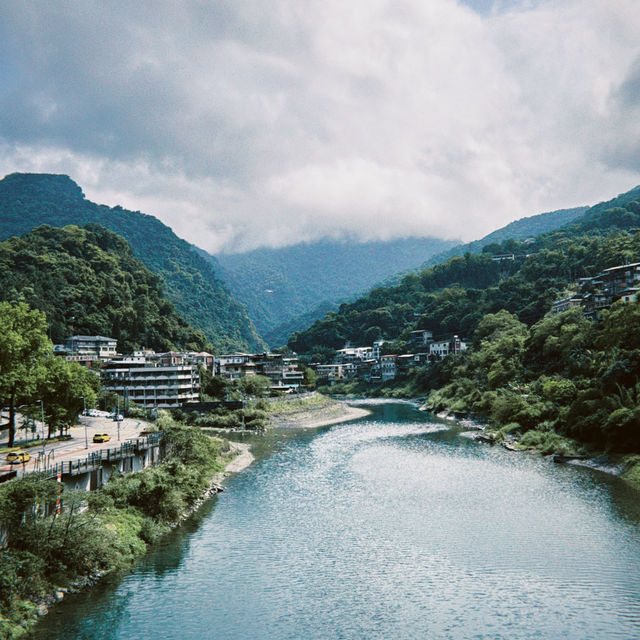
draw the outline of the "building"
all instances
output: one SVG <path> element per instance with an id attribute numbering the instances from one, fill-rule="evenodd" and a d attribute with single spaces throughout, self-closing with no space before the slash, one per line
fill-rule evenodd
<path id="1" fill-rule="evenodd" d="M 215 359 L 215 373 L 229 380 L 235 380 L 250 375 L 256 375 L 256 366 L 254 361 L 255 355 L 251 354 L 238 352 L 239 353 L 228 354 L 220 356 Z"/>
<path id="2" fill-rule="evenodd" d="M 268 377 L 271 383 L 270 389 L 274 392 L 285 392 L 296 391 L 303 385 L 304 379 L 304 374 L 298 367 L 298 360 L 297 356 L 291 356 L 275 353 L 264 353 L 255 355 L 256 373 Z"/>
<path id="3" fill-rule="evenodd" d="M 552 306 L 552 313 L 558 313 L 563 312 L 569 309 L 574 307 L 581 306 L 583 302 L 582 296 L 572 295 L 561 299 L 554 302 Z"/>
<path id="4" fill-rule="evenodd" d="M 343 377 L 343 364 L 315 364 L 311 366 L 315 371 L 317 375 L 319 383 L 327 383 L 331 384 L 342 381 Z"/>
<path id="5" fill-rule="evenodd" d="M 64 345 L 57 345 L 53 352 L 57 355 L 66 355 L 67 360 L 80 362 L 111 359 L 117 355 L 117 341 L 112 338 L 101 336 L 75 335 L 66 339 Z"/>
<path id="6" fill-rule="evenodd" d="M 170 366 L 155 365 L 142 358 L 130 358 L 106 362 L 101 373 L 103 389 L 117 393 L 123 397 L 126 404 L 129 400 L 145 408 L 177 408 L 188 402 L 194 402 L 199 400 L 200 383 L 198 368 L 195 364 L 182 364 Z"/>
<path id="7" fill-rule="evenodd" d="M 569 297 L 555 301 L 552 306 L 552 313 L 558 313 L 577 306 L 581 306 L 586 316 L 597 318 L 602 310 L 608 308 L 615 302 L 621 299 L 626 302 L 636 301 L 638 297 L 635 291 L 640 283 L 640 262 L 621 265 L 608 268 L 596 276 L 581 278 L 576 282 L 579 292 Z"/>
<path id="8" fill-rule="evenodd" d="M 640 287 L 630 287 L 622 292 L 621 296 L 621 300 L 626 303 L 637 302 L 639 299 Z"/>
<path id="9" fill-rule="evenodd" d="M 450 355 L 454 355 L 466 350 L 467 346 L 466 342 L 462 340 L 456 335 L 451 339 L 432 342 L 429 348 L 429 355 L 431 360 L 440 360 Z"/>
<path id="10" fill-rule="evenodd" d="M 253 375 L 261 375 L 269 378 L 271 385 L 271 390 L 275 392 L 285 392 L 296 390 L 304 384 L 304 373 L 299 369 L 297 356 L 265 352 L 258 354 L 237 353 L 224 355 L 215 358 L 215 369 L 216 373 L 230 380 L 234 380 Z"/>
<path id="11" fill-rule="evenodd" d="M 417 348 L 426 347 L 433 339 L 433 333 L 428 330 L 416 330 L 410 332 L 408 342 L 411 347 Z"/>
<path id="12" fill-rule="evenodd" d="M 381 356 L 380 361 L 380 375 L 382 381 L 390 380 L 395 378 L 397 374 L 396 355 L 389 354 Z"/>

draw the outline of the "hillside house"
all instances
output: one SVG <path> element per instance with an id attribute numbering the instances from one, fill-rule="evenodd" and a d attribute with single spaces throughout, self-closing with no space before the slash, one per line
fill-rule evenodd
<path id="1" fill-rule="evenodd" d="M 638 299 L 634 290 L 640 285 L 640 262 L 630 264 L 620 265 L 608 268 L 596 276 L 580 278 L 577 282 L 580 292 L 568 297 L 555 301 L 552 306 L 552 313 L 559 313 L 573 307 L 581 306 L 585 315 L 598 318 L 601 310 L 609 308 L 615 302 L 621 299 L 626 302 L 631 302 Z"/>
<path id="2" fill-rule="evenodd" d="M 409 346 L 419 349 L 428 346 L 433 340 L 433 333 L 428 330 L 416 330 L 410 332 L 408 342 Z"/>
<path id="3" fill-rule="evenodd" d="M 397 356 L 392 354 L 381 356 L 380 361 L 380 374 L 382 382 L 393 379 L 397 376 L 397 367 L 396 362 Z"/>

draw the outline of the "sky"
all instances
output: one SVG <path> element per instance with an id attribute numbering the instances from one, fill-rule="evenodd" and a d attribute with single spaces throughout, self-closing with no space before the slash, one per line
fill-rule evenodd
<path id="1" fill-rule="evenodd" d="M 91 200 L 154 214 L 184 238 L 213 253 L 234 252 L 264 246 L 280 246 L 327 237 L 366 240 L 417 236 L 472 240 L 525 215 L 603 201 L 640 184 L 640 0 L 279 0 L 91 1 L 0 2 L 0 175 L 20 171 L 70 174 Z"/>

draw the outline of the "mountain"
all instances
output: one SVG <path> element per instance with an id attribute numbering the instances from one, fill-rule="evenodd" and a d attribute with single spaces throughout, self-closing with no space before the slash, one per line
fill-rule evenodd
<path id="1" fill-rule="evenodd" d="M 313 243 L 303 243 L 279 249 L 263 248 L 241 254 L 222 254 L 217 256 L 219 275 L 239 299 L 246 304 L 249 313 L 259 331 L 273 347 L 282 344 L 283 328 L 293 321 L 295 326 L 304 326 L 295 318 L 311 313 L 322 303 L 335 303 L 362 293 L 391 274 L 417 266 L 433 254 L 451 246 L 456 243 L 430 238 L 411 238 L 389 241 L 362 242 L 348 241 L 341 242 L 325 240 Z"/>
<path id="2" fill-rule="evenodd" d="M 43 225 L 20 237 L 13 237 L 0 244 L 0 300 L 14 302 L 22 301 L 46 313 L 50 337 L 54 343 L 60 343 L 68 336 L 78 334 L 104 335 L 116 338 L 120 351 L 127 352 L 146 346 L 159 351 L 178 349 L 202 350 L 208 346 L 204 333 L 191 327 L 164 296 L 164 282 L 135 258 L 129 246 L 122 237 L 95 224 L 90 224 L 85 229 L 74 225 L 59 228 Z"/>
<path id="3" fill-rule="evenodd" d="M 67 176 L 46 174 L 25 174 L 13 173 L 0 181 L 0 240 L 23 234 L 43 224 L 58 227 L 96 223 L 124 237 L 129 244 L 134 255 L 166 283 L 166 296 L 193 327 L 201 329 L 214 348 L 221 351 L 237 349 L 262 349 L 264 345 L 243 305 L 237 302 L 216 275 L 213 264 L 194 251 L 190 244 L 176 236 L 170 228 L 152 216 L 127 210 L 118 206 L 111 208 L 88 201 L 79 186 Z"/>
<path id="4" fill-rule="evenodd" d="M 433 256 L 422 264 L 422 269 L 429 267 L 444 261 L 456 255 L 463 255 L 467 253 L 480 253 L 484 247 L 493 243 L 500 243 L 506 240 L 522 240 L 555 230 L 583 216 L 590 207 L 584 206 L 574 208 L 564 209 L 525 217 L 510 223 L 505 226 L 490 233 L 479 240 L 457 246 Z"/>
<path id="5" fill-rule="evenodd" d="M 399 341 L 398 348 L 402 348 L 402 341 L 411 329 L 430 329 L 437 335 L 452 334 L 471 335 L 484 315 L 504 309 L 516 315 L 520 321 L 530 325 L 541 319 L 553 303 L 576 278 L 594 275 L 600 270 L 617 264 L 640 259 L 640 206 L 640 186 L 612 200 L 592 207 L 571 223 L 557 230 L 521 241 L 511 239 L 488 245 L 482 253 L 457 256 L 423 271 L 406 275 L 397 285 L 376 288 L 356 301 L 339 305 L 338 312 L 330 312 L 306 330 L 291 337 L 288 344 L 297 352 L 309 352 L 318 347 L 341 348 L 346 341 L 369 343 L 378 336 Z M 498 254 L 515 254 L 515 260 L 492 259 Z"/>

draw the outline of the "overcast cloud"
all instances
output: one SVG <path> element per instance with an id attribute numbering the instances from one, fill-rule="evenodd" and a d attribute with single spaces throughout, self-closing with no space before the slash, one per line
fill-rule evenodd
<path id="1" fill-rule="evenodd" d="M 155 214 L 183 237 L 212 252 L 281 245 L 323 237 L 389 238 L 413 235 L 473 239 L 524 215 L 603 200 L 640 183 L 640 2 L 636 0 L 569 0 L 508 2 L 435 0 L 248 0 L 133 3 L 84 0 L 80 2 L 4 2 L 0 8 L 0 172 L 37 171 L 70 174 L 93 200 Z"/>

